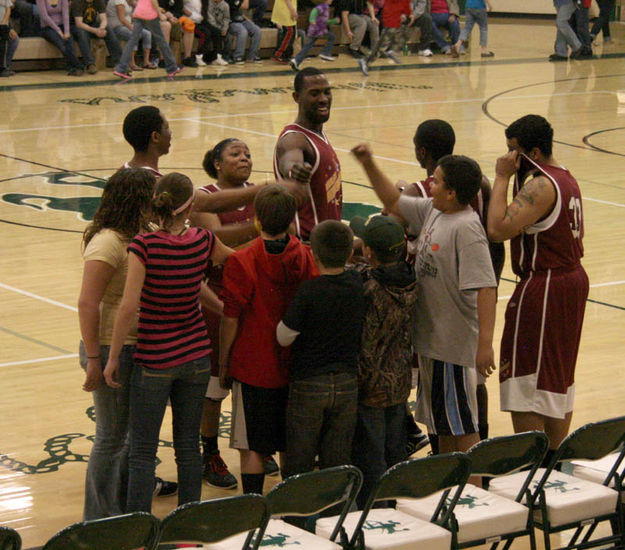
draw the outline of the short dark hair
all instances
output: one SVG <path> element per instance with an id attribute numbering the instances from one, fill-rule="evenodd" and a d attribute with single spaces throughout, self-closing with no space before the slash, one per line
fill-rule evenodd
<path id="1" fill-rule="evenodd" d="M 132 146 L 135 151 L 142 152 L 147 151 L 151 138 L 151 134 L 155 131 L 161 131 L 163 123 L 163 117 L 159 109 L 153 106 L 141 106 L 129 112 L 126 116 L 123 123 L 123 135 L 127 142 Z"/>
<path id="2" fill-rule="evenodd" d="M 448 122 L 438 119 L 430 119 L 421 123 L 417 129 L 413 141 L 415 145 L 426 149 L 430 154 L 434 162 L 438 162 L 441 157 L 452 154 L 455 146 L 455 134 L 453 128 Z"/>
<path id="3" fill-rule="evenodd" d="M 297 73 L 294 80 L 294 90 L 296 93 L 300 93 L 304 87 L 305 78 L 309 77 L 314 76 L 324 75 L 323 71 L 315 67 L 309 67 L 306 67 L 299 71 Z"/>
<path id="4" fill-rule="evenodd" d="M 337 220 L 325 220 L 314 227 L 310 236 L 310 242 L 313 253 L 317 256 L 322 265 L 327 268 L 333 268 L 344 267 L 352 252 L 353 244 L 353 232 L 348 226 Z"/>
<path id="5" fill-rule="evenodd" d="M 552 156 L 553 142 L 553 129 L 548 121 L 543 117 L 539 115 L 530 114 L 522 117 L 513 122 L 506 128 L 505 133 L 507 139 L 516 139 L 518 143 L 525 151 L 529 152 L 532 148 L 537 147 L 546 158 Z"/>
<path id="6" fill-rule="evenodd" d="M 236 138 L 228 138 L 221 141 L 205 154 L 202 165 L 207 174 L 214 179 L 218 179 L 218 173 L 214 165 L 215 160 L 222 160 L 222 155 L 224 150 L 228 144 L 235 141 L 240 141 Z"/>
<path id="7" fill-rule="evenodd" d="M 294 219 L 297 209 L 297 201 L 293 194 L 288 191 L 285 187 L 277 184 L 271 184 L 263 187 L 256 196 L 254 203 L 255 214 L 264 232 L 272 236 L 278 235 L 286 231 Z"/>
<path id="8" fill-rule="evenodd" d="M 482 172 L 478 163 L 471 158 L 461 155 L 446 155 L 438 161 L 437 166 L 440 166 L 443 172 L 443 179 L 447 188 L 455 191 L 458 202 L 463 205 L 468 205 L 477 194 L 480 188 L 482 180 Z"/>

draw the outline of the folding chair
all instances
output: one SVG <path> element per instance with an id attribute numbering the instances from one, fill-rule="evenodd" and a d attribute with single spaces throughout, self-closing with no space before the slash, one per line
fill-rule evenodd
<path id="1" fill-rule="evenodd" d="M 526 494 L 529 485 L 547 450 L 548 440 L 544 433 L 535 431 L 484 440 L 472 447 L 468 453 L 472 461 L 471 475 L 492 478 L 513 474 L 529 467 L 522 475 L 526 477 L 513 500 L 498 495 L 471 484 L 466 484 L 454 509 L 454 516 L 457 522 L 457 535 L 452 542 L 452 548 L 457 549 L 486 544 L 491 544 L 491 550 L 496 549 L 500 541 L 505 541 L 504 549 L 508 549 L 516 537 L 530 535 L 530 549 L 535 550 L 536 546 L 532 517 L 527 506 L 521 503 Z M 424 499 L 407 501 L 403 499 L 397 501 L 397 509 L 408 514 L 424 519 L 430 518 L 440 499 L 440 492 Z"/>
<path id="2" fill-rule="evenodd" d="M 625 463 L 623 460 L 625 457 L 625 446 L 618 452 L 609 454 L 598 460 L 575 460 L 571 461 L 573 468 L 573 475 L 577 477 L 598 483 L 603 483 L 606 478 L 610 478 L 610 487 L 614 487 L 616 483 L 616 479 L 619 478 L 622 487 L 625 474 Z M 621 500 L 625 499 L 625 494 L 621 493 Z"/>
<path id="3" fill-rule="evenodd" d="M 151 549 L 157 540 L 159 523 L 157 518 L 146 512 L 135 512 L 129 514 L 91 521 L 77 523 L 63 529 L 55 535 L 43 546 L 43 550 L 133 550 L 141 548 Z"/>
<path id="4" fill-rule="evenodd" d="M 362 474 L 355 466 L 339 466 L 292 476 L 275 486 L 266 496 L 272 517 L 269 521 L 261 544 L 263 548 L 281 548 L 287 545 L 296 545 L 301 548 L 320 550 L 340 550 L 341 546 L 334 542 L 339 534 L 342 524 L 354 501 L 362 483 Z M 329 538 L 322 538 L 281 518 L 288 516 L 315 519 L 318 514 L 337 505 L 341 505 L 341 514 L 335 517 L 335 525 Z M 243 541 L 240 535 L 209 546 L 212 550 L 234 550 L 240 548 Z"/>
<path id="5" fill-rule="evenodd" d="M 344 521 L 343 528 L 351 535 L 345 546 L 350 549 L 363 548 L 370 550 L 386 549 L 401 550 L 413 550 L 417 548 L 426 548 L 430 550 L 450 550 L 453 532 L 441 526 L 453 525 L 450 519 L 457 501 L 470 473 L 470 459 L 465 453 L 450 453 L 402 462 L 392 467 L 384 473 L 373 489 L 362 511 L 349 513 Z M 429 521 L 417 518 L 392 508 L 373 508 L 374 503 L 401 498 L 423 498 L 439 491 L 443 491 L 436 509 Z M 324 518 L 317 521 L 316 533 L 327 538 L 331 536 L 337 518 Z M 453 495 L 447 500 L 453 487 Z"/>
<path id="6" fill-rule="evenodd" d="M 162 520 L 158 546 L 167 543 L 203 543 L 203 548 L 211 548 L 210 543 L 215 543 L 236 534 L 248 532 L 247 536 L 241 538 L 241 544 L 236 548 L 257 550 L 259 546 L 269 518 L 269 511 L 266 499 L 260 495 L 252 494 L 246 494 L 231 497 L 184 504 L 174 510 Z M 259 535 L 252 541 L 255 531 Z"/>
<path id="7" fill-rule="evenodd" d="M 21 550 L 21 537 L 17 531 L 9 527 L 0 527 L 0 550 Z"/>
<path id="8" fill-rule="evenodd" d="M 575 477 L 556 470 L 556 466 L 561 462 L 581 459 L 586 460 L 597 460 L 611 453 L 620 446 L 625 439 L 625 416 L 585 425 L 572 433 L 561 443 L 548 467 L 538 469 L 535 478 L 530 485 L 531 491 L 526 501 L 533 512 L 535 526 L 543 531 L 545 550 L 551 550 L 550 534 L 574 529 L 572 537 L 563 548 L 571 549 L 589 548 L 613 543 L 620 548 L 624 546 L 622 506 L 619 497 L 621 490 L 620 479 L 611 472 L 600 484 Z M 496 478 L 491 481 L 489 490 L 504 497 L 515 498 L 525 477 L 523 473 L 500 478 Z M 598 523 L 609 520 L 613 527 L 612 534 L 591 538 Z M 615 484 L 613 489 L 608 486 L 613 480 Z"/>

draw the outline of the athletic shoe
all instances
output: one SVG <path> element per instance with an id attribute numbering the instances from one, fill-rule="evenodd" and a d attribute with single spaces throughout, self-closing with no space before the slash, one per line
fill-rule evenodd
<path id="1" fill-rule="evenodd" d="M 170 73 L 166 74 L 169 78 L 173 78 L 178 74 L 183 71 L 183 67 L 178 66 L 175 70 Z"/>
<path id="2" fill-rule="evenodd" d="M 387 50 L 385 53 L 386 57 L 391 60 L 394 64 L 401 64 L 401 60 L 395 52 L 391 50 Z"/>
<path id="3" fill-rule="evenodd" d="M 294 70 L 292 71 L 298 72 L 299 70 L 299 66 L 295 58 L 292 58 L 289 62 L 290 67 Z"/>
<path id="4" fill-rule="evenodd" d="M 112 73 L 116 76 L 124 80 L 128 80 L 132 78 L 132 75 L 127 71 L 118 71 L 116 70 Z"/>
<path id="5" fill-rule="evenodd" d="M 272 55 L 271 60 L 277 63 L 284 64 L 290 63 L 289 62 L 289 60 L 283 59 Z"/>
<path id="6" fill-rule="evenodd" d="M 558 54 L 554 53 L 555 54 L 551 54 L 548 58 L 548 61 L 553 62 L 567 61 L 567 57 L 566 56 L 562 56 Z"/>
<path id="7" fill-rule="evenodd" d="M 86 72 L 89 74 L 96 74 L 97 72 L 97 67 L 94 65 L 96 64 L 88 64 L 86 68 Z"/>
<path id="8" fill-rule="evenodd" d="M 364 58 L 360 58 L 359 60 L 358 58 L 358 64 L 361 71 L 365 76 L 368 76 L 368 66 L 367 62 Z"/>
<path id="9" fill-rule="evenodd" d="M 197 66 L 203 67 L 208 65 L 204 62 L 202 54 L 196 54 L 196 56 L 195 57 Z"/>
<path id="10" fill-rule="evenodd" d="M 176 482 L 172 482 L 166 481 L 159 477 L 155 477 L 155 485 L 153 493 L 153 496 L 158 497 L 166 497 L 175 495 L 178 491 L 178 485 Z"/>
<path id="11" fill-rule="evenodd" d="M 489 51 L 485 53 L 481 53 L 481 57 L 483 58 L 487 58 L 494 57 L 494 52 L 490 51 Z"/>
<path id="12" fill-rule="evenodd" d="M 407 457 L 409 457 L 416 453 L 416 452 L 429 444 L 429 437 L 425 433 L 421 432 L 417 434 L 409 434 L 407 438 L 406 447 L 406 453 Z"/>
<path id="13" fill-rule="evenodd" d="M 238 57 L 234 59 L 233 63 L 237 65 L 243 65 L 244 63 L 244 59 L 242 57 Z"/>
<path id="14" fill-rule="evenodd" d="M 423 57 L 429 57 L 433 56 L 433 52 L 428 48 L 420 50 L 418 50 L 417 55 Z"/>
<path id="15" fill-rule="evenodd" d="M 225 463 L 221 457 L 219 452 L 211 453 L 204 462 L 203 471 L 203 477 L 208 485 L 218 488 L 227 489 L 235 489 L 238 483 L 236 478 L 230 473 Z"/>
<path id="16" fill-rule="evenodd" d="M 256 63 L 260 64 L 263 61 L 261 57 L 257 55 L 253 58 L 249 59 L 247 59 L 247 62 L 252 63 Z"/>
<path id="17" fill-rule="evenodd" d="M 230 63 L 228 61 L 221 56 L 221 54 L 217 54 L 217 56 L 215 60 L 213 60 L 212 65 L 226 66 Z"/>
<path id="18" fill-rule="evenodd" d="M 198 65 L 194 57 L 187 57 L 182 60 L 183 65 L 188 67 L 192 67 L 194 68 L 198 66 Z"/>
<path id="19" fill-rule="evenodd" d="M 264 458 L 264 472 L 266 476 L 276 476 L 280 471 L 279 467 L 272 456 L 270 455 Z"/>
<path id="20" fill-rule="evenodd" d="M 319 58 L 325 61 L 334 62 L 336 59 L 337 58 L 331 55 L 319 54 Z"/>

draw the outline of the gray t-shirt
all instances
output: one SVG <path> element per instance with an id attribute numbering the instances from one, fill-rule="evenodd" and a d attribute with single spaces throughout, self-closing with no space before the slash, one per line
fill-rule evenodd
<path id="1" fill-rule="evenodd" d="M 451 214 L 446 214 L 434 208 L 430 198 L 401 197 L 398 204 L 400 213 L 409 224 L 409 233 L 418 235 L 415 270 L 419 286 L 419 298 L 417 305 L 414 341 L 416 351 L 423 356 L 467 367 L 475 367 L 478 338 L 477 289 L 497 286 L 490 257 L 488 243 L 483 227 L 477 215 L 469 205 L 462 211 Z"/>
<path id="2" fill-rule="evenodd" d="M 5 16 L 7 11 L 12 7 L 12 0 L 0 0 L 0 23 L 1 23 Z"/>
<path id="3" fill-rule="evenodd" d="M 122 25 L 117 13 L 117 6 L 121 4 L 124 8 L 126 17 L 129 22 L 131 19 L 133 8 L 124 0 L 109 0 L 107 4 L 106 10 L 107 18 L 107 28 L 113 29 L 117 27 Z"/>

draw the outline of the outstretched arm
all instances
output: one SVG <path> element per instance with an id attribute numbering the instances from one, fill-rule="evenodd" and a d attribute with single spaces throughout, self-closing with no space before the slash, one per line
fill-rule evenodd
<path id="1" fill-rule="evenodd" d="M 251 186 L 238 189 L 225 189 L 217 193 L 208 193 L 196 189 L 193 213 L 202 212 L 208 212 L 215 213 L 231 211 L 251 203 L 254 201 L 256 195 L 262 186 Z"/>

